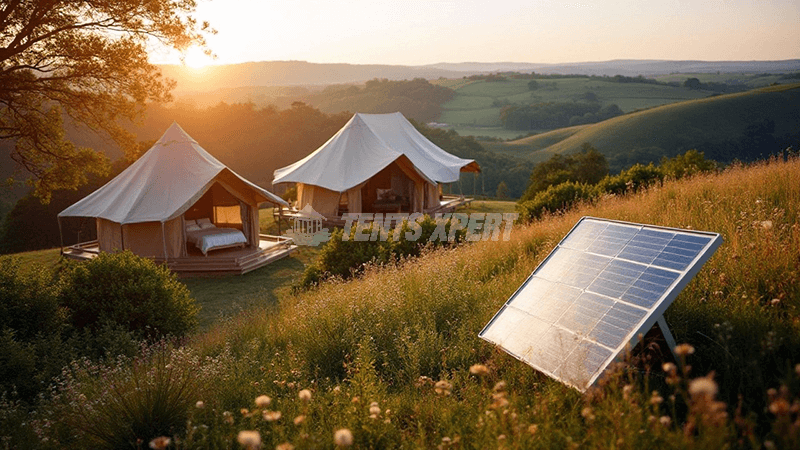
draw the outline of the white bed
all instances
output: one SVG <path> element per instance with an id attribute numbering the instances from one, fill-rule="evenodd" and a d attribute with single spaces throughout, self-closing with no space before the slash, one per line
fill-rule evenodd
<path id="1" fill-rule="evenodd" d="M 247 240 L 241 230 L 230 228 L 218 228 L 211 223 L 209 219 L 198 219 L 197 221 L 191 220 L 186 221 L 186 229 L 187 241 L 192 244 L 207 256 L 209 251 L 236 247 L 243 247 L 247 245 Z"/>

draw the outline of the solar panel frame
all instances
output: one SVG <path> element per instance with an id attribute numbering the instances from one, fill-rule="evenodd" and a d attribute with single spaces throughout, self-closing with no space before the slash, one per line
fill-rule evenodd
<path id="1" fill-rule="evenodd" d="M 505 303 L 479 334 L 482 339 L 499 346 L 512 356 L 582 392 L 595 383 L 610 363 L 619 357 L 629 343 L 635 346 L 639 335 L 645 333 L 657 323 L 664 325 L 663 313 L 723 242 L 719 233 L 655 226 L 586 216 L 580 219 Z M 509 321 L 503 339 L 492 338 L 493 326 L 499 321 Z M 625 284 L 615 279 L 600 279 L 607 272 L 626 281 L 635 278 L 619 295 L 615 295 Z M 503 342 L 513 338 L 515 333 L 528 332 L 527 326 L 533 334 L 515 336 L 516 351 L 505 347 Z M 514 304 L 529 288 L 553 295 L 523 298 Z M 537 341 L 520 352 L 518 342 Z M 598 243 L 598 231 L 612 230 Z M 625 320 L 637 320 L 625 330 Z M 652 240 L 635 241 L 639 234 Z M 581 371 L 590 373 L 588 377 L 574 374 Z M 565 341 L 566 334 L 571 334 L 573 342 Z M 659 289 L 663 290 L 657 298 L 651 298 Z M 577 326 L 586 334 L 575 333 Z M 566 313 L 571 308 L 574 314 L 568 317 Z M 544 367 L 543 361 L 556 366 Z M 586 256 L 587 265 L 578 256 Z M 576 321 L 581 316 L 585 322 Z"/>

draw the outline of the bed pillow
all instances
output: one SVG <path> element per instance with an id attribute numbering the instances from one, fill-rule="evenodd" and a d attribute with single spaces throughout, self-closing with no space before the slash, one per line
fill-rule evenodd
<path id="1" fill-rule="evenodd" d="M 208 218 L 199 218 L 201 219 L 197 219 L 196 222 L 199 225 L 201 225 L 205 223 L 211 223 L 210 219 Z"/>
<path id="2" fill-rule="evenodd" d="M 185 226 L 193 225 L 196 224 L 196 220 L 185 220 Z"/>
<path id="3" fill-rule="evenodd" d="M 209 222 L 210 223 L 200 223 L 198 226 L 202 229 L 216 228 L 214 224 Z"/>
<path id="4" fill-rule="evenodd" d="M 189 232 L 197 231 L 201 230 L 201 227 L 199 225 L 195 224 L 191 224 L 187 226 L 186 227 L 186 231 Z"/>

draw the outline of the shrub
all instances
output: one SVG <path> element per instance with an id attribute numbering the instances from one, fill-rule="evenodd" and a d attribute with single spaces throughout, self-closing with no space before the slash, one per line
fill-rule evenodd
<path id="1" fill-rule="evenodd" d="M 129 334 L 132 338 L 153 340 L 167 335 L 182 337 L 194 328 L 197 322 L 196 316 L 199 309 L 186 286 L 178 281 L 176 276 L 165 267 L 157 265 L 149 259 L 139 257 L 128 251 L 118 253 L 103 253 L 89 262 L 74 264 L 67 268 L 62 278 L 60 301 L 70 311 L 72 324 L 97 343 L 103 340 L 114 340 L 115 329 L 118 333 Z"/>
<path id="2" fill-rule="evenodd" d="M 550 186 L 546 190 L 535 195 L 534 199 L 523 202 L 517 206 L 521 221 L 526 221 L 540 218 L 546 213 L 552 213 L 570 208 L 576 203 L 583 200 L 590 200 L 596 198 L 598 192 L 596 188 L 590 185 L 571 182 L 566 182 L 555 186 Z"/>
<path id="3" fill-rule="evenodd" d="M 307 267 L 299 282 L 299 287 L 308 287 L 327 278 L 335 277 L 346 279 L 358 274 L 370 263 L 379 265 L 389 263 L 403 258 L 419 256 L 425 245 L 436 247 L 446 244 L 439 240 L 429 241 L 437 226 L 437 221 L 429 216 L 425 216 L 423 220 L 418 222 L 420 236 L 415 240 L 406 239 L 406 232 L 414 233 L 407 221 L 401 228 L 392 227 L 388 232 L 385 240 L 359 241 L 355 240 L 356 226 L 351 227 L 349 239 L 343 240 L 344 232 L 341 228 L 332 231 L 330 240 L 323 246 L 316 261 Z M 448 244 L 457 244 L 465 240 L 466 230 L 460 229 L 453 234 L 453 240 Z M 445 234 L 450 237 L 452 220 L 447 219 L 444 226 Z M 363 232 L 365 235 L 372 232 L 372 226 Z"/>
<path id="4" fill-rule="evenodd" d="M 136 358 L 118 358 L 103 365 L 98 365 L 86 360 L 75 361 L 58 381 L 58 387 L 52 401 L 56 432 L 59 446 L 81 448 L 145 448 L 152 439 L 161 436 L 183 435 L 190 409 L 208 393 L 207 389 L 218 374 L 218 365 L 201 360 L 195 353 L 186 348 L 175 349 L 162 341 L 152 346 L 144 346 Z"/>
<path id="5" fill-rule="evenodd" d="M 69 362 L 72 352 L 66 345 L 62 336 L 66 326 L 65 312 L 58 306 L 56 291 L 51 274 L 44 268 L 38 265 L 23 268 L 19 258 L 3 257 L 0 260 L 0 392 L 16 393 L 17 397 L 24 400 L 31 400 L 46 384 L 51 378 L 59 373 L 63 365 Z"/>
<path id="6" fill-rule="evenodd" d="M 654 166 L 652 163 L 646 166 L 641 164 L 636 164 L 626 170 L 615 176 L 609 176 L 600 181 L 597 185 L 598 191 L 613 194 L 623 194 L 627 192 L 634 192 L 653 185 L 657 183 L 663 183 L 664 175 L 661 169 Z"/>

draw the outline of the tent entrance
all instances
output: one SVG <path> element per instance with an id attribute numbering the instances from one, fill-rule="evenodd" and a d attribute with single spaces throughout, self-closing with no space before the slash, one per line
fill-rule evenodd
<path id="1" fill-rule="evenodd" d="M 214 183 L 208 191 L 184 213 L 184 220 L 208 219 L 216 226 L 220 228 L 235 228 L 243 231 L 244 226 L 244 216 L 247 211 L 247 205 L 219 183 Z"/>
<path id="2" fill-rule="evenodd" d="M 369 179 L 361 189 L 362 211 L 368 213 L 385 213 L 398 212 L 409 213 L 419 209 L 420 197 L 423 185 L 428 184 L 415 171 L 413 167 L 406 158 L 401 158 L 393 162 Z"/>

